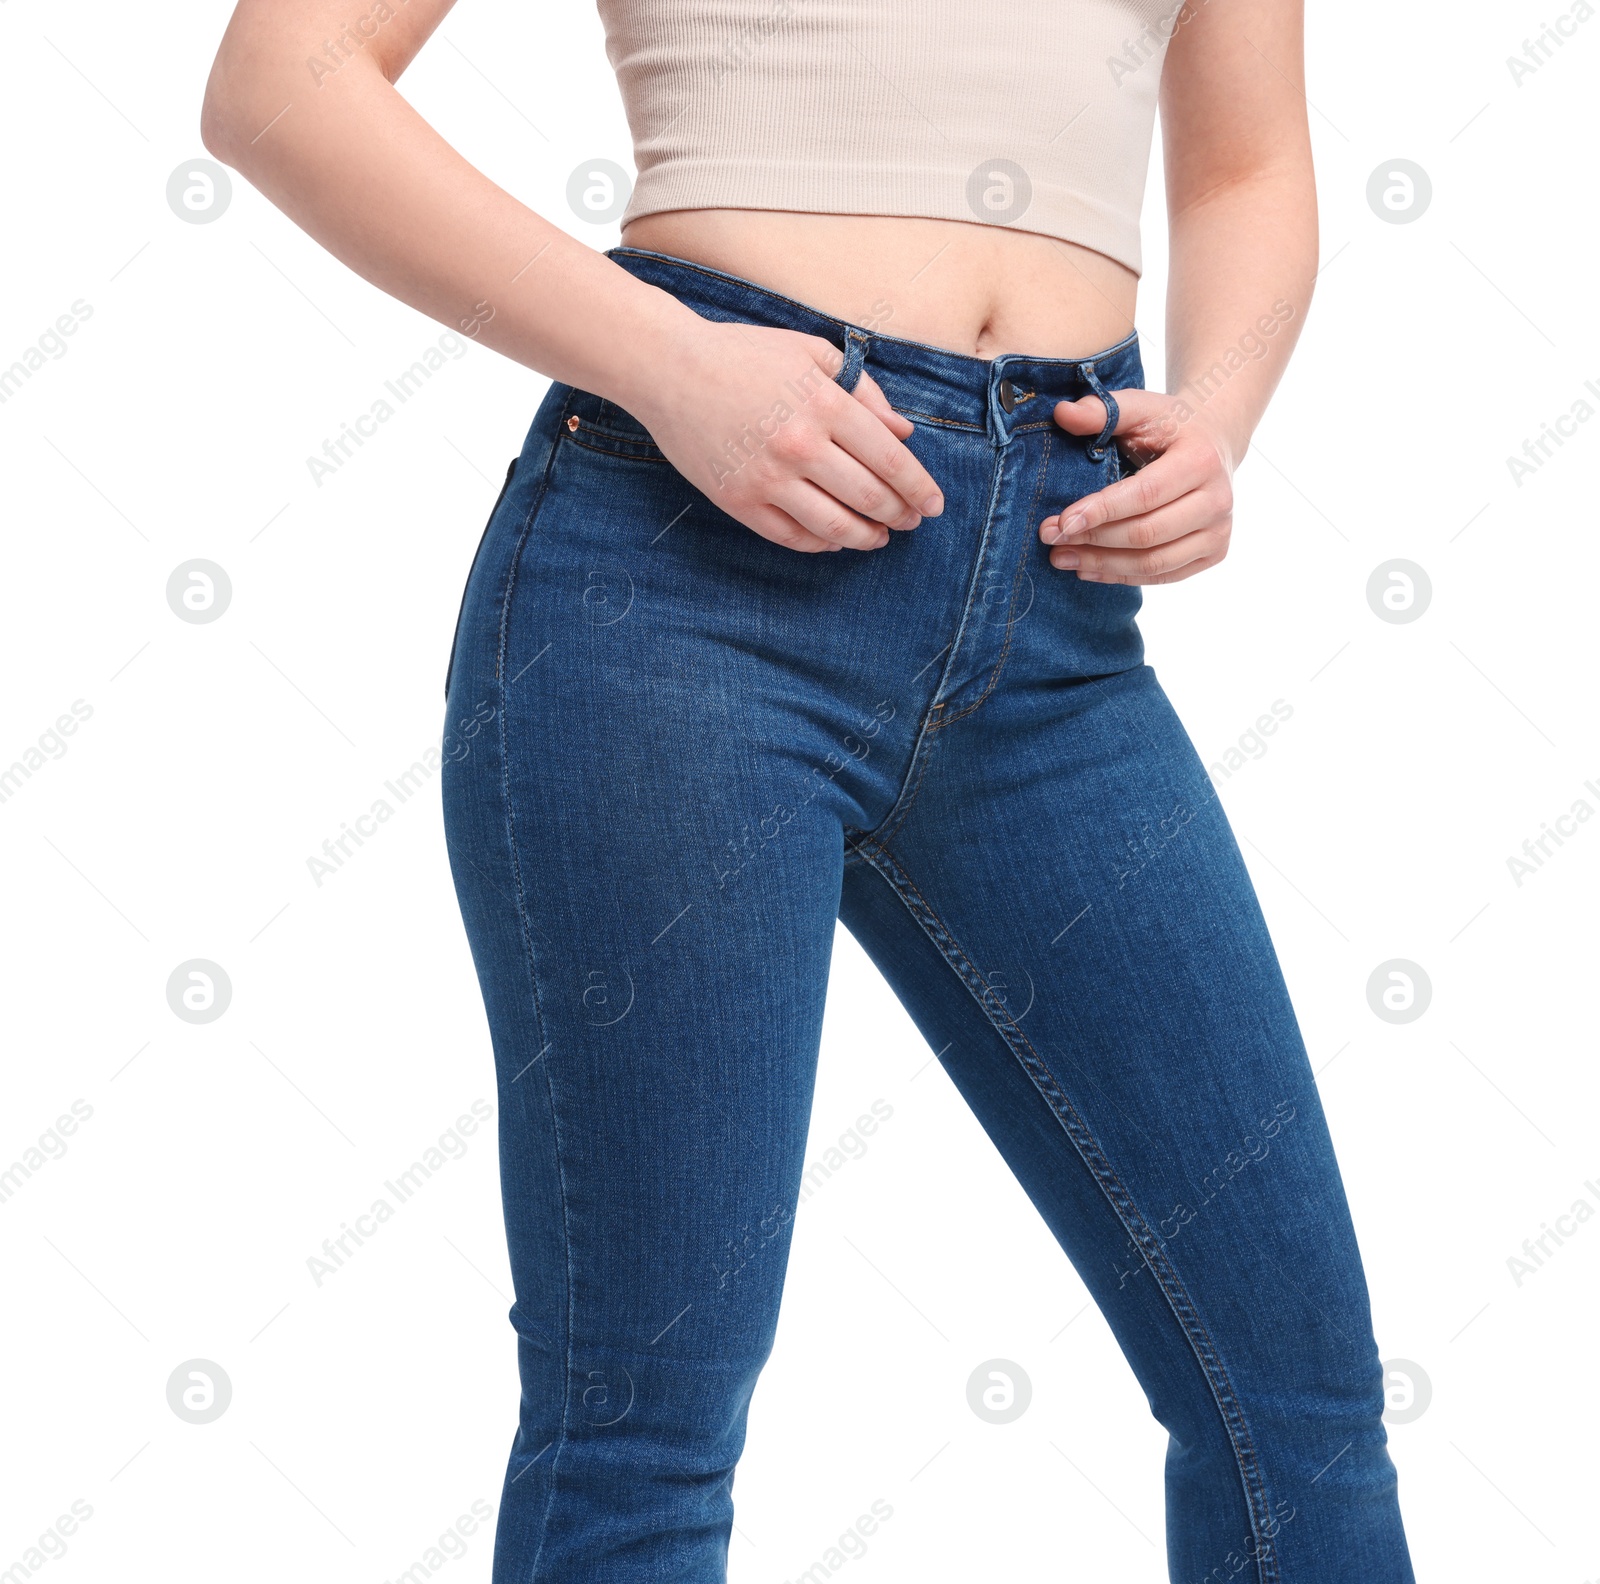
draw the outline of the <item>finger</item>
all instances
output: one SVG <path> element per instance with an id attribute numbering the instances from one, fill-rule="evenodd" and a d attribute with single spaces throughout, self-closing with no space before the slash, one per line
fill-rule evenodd
<path id="1" fill-rule="evenodd" d="M 1152 417 L 1167 411 L 1168 397 L 1136 386 L 1117 389 L 1110 393 L 1118 404 L 1118 420 L 1114 433 L 1121 434 L 1135 428 Z M 1091 395 L 1058 402 L 1053 410 L 1053 416 L 1058 425 L 1073 434 L 1083 436 L 1096 435 L 1103 429 L 1107 414 L 1105 403 L 1097 396 Z"/>
<path id="2" fill-rule="evenodd" d="M 1182 566 L 1166 572 L 1147 576 L 1090 577 L 1082 580 L 1091 583 L 1116 583 L 1134 586 L 1152 586 L 1174 583 L 1188 578 L 1221 562 L 1224 557 L 1220 552 L 1195 558 Z"/>
<path id="3" fill-rule="evenodd" d="M 915 528 L 921 520 L 920 514 L 908 507 L 897 491 L 838 445 L 829 443 L 806 467 L 804 475 L 829 495 L 861 515 L 896 530 Z"/>
<path id="4" fill-rule="evenodd" d="M 1161 455 L 1136 473 L 1080 498 L 1040 524 L 1042 535 L 1051 543 L 1066 535 L 1092 530 L 1110 521 L 1158 509 L 1198 486 L 1208 475 L 1206 460 L 1200 452 L 1184 448 Z"/>
<path id="5" fill-rule="evenodd" d="M 1083 581 L 1117 583 L 1141 583 L 1174 571 L 1204 556 L 1215 555 L 1220 550 L 1219 535 L 1209 530 L 1199 530 L 1145 550 L 1103 549 L 1088 547 L 1082 550 L 1061 548 L 1051 550 L 1051 564 L 1062 570 L 1074 570 Z"/>
<path id="6" fill-rule="evenodd" d="M 882 524 L 862 517 L 806 478 L 792 478 L 777 483 L 771 492 L 772 503 L 779 507 L 814 536 L 842 547 L 863 550 L 879 548 L 888 542 L 888 531 Z"/>
<path id="7" fill-rule="evenodd" d="M 1174 571 L 1154 576 L 1143 581 L 1150 585 L 1166 584 L 1180 581 L 1219 563 L 1224 558 L 1220 553 L 1199 558 Z"/>
<path id="8" fill-rule="evenodd" d="M 1081 549 L 1086 546 L 1128 549 L 1143 549 L 1178 538 L 1185 533 L 1206 527 L 1227 515 L 1203 488 L 1189 491 L 1170 504 L 1069 535 L 1062 534 L 1052 541 L 1041 528 L 1041 538 L 1061 549 Z"/>
<path id="9" fill-rule="evenodd" d="M 786 512 L 774 506 L 762 504 L 750 509 L 746 514 L 746 525 L 762 537 L 782 547 L 804 553 L 840 550 L 840 545 L 818 537 L 800 524 Z"/>
<path id="10" fill-rule="evenodd" d="M 827 373 L 830 380 L 835 380 L 845 365 L 846 357 L 845 352 L 824 337 L 807 335 L 803 338 L 810 343 L 812 356 L 819 366 Z"/>
<path id="11" fill-rule="evenodd" d="M 911 511 L 932 517 L 943 510 L 943 495 L 935 481 L 915 455 L 863 403 L 847 397 L 843 404 L 829 413 L 831 435 L 836 444 L 895 490 Z"/>
<path id="12" fill-rule="evenodd" d="M 891 406 L 881 389 L 869 374 L 863 370 L 854 389 L 851 394 L 883 422 L 898 439 L 903 440 L 913 432 L 915 426 Z"/>
<path id="13" fill-rule="evenodd" d="M 1080 436 L 1098 435 L 1104 427 L 1108 410 L 1099 397 L 1091 395 L 1069 401 L 1063 400 L 1058 402 L 1053 410 L 1054 421 L 1069 433 Z M 1120 411 L 1121 403 L 1121 394 L 1116 392 Z"/>

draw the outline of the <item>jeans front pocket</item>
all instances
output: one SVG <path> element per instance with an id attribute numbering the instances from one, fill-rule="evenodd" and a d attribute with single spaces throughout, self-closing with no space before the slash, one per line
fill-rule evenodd
<path id="1" fill-rule="evenodd" d="M 643 424 L 612 401 L 583 391 L 573 390 L 565 408 L 561 433 L 574 443 L 587 449 L 647 462 L 666 463 L 667 459 Z"/>

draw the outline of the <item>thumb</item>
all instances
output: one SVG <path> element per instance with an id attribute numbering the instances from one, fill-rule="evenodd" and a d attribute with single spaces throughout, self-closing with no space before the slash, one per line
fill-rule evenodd
<path id="1" fill-rule="evenodd" d="M 1118 419 L 1114 433 L 1124 435 L 1166 415 L 1172 399 L 1139 386 L 1116 389 L 1111 393 L 1118 405 Z M 1106 405 L 1098 396 L 1090 395 L 1071 401 L 1057 402 L 1052 414 L 1060 427 L 1075 435 L 1083 436 L 1098 435 L 1106 422 Z"/>
<path id="2" fill-rule="evenodd" d="M 1061 401 L 1056 404 L 1053 414 L 1056 423 L 1069 433 L 1079 436 L 1097 435 L 1104 426 L 1107 414 L 1105 405 L 1098 396 L 1090 395 L 1071 401 Z M 1119 392 L 1118 399 L 1120 409 L 1122 404 Z"/>
<path id="3" fill-rule="evenodd" d="M 864 369 L 860 374 L 852 394 L 888 427 L 898 439 L 905 440 L 914 430 L 914 424 L 893 409 L 881 389 Z"/>

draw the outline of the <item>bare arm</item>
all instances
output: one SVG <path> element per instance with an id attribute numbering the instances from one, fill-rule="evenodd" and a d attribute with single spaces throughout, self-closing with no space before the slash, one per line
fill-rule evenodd
<path id="1" fill-rule="evenodd" d="M 911 526 L 937 487 L 902 442 L 910 430 L 869 382 L 856 399 L 814 371 L 836 372 L 841 356 L 821 337 L 711 323 L 534 213 L 467 162 L 401 96 L 394 83 L 450 9 L 454 0 L 412 0 L 365 36 L 347 27 L 343 0 L 239 0 L 206 86 L 201 129 L 205 145 L 353 270 L 400 300 L 556 380 L 607 397 L 645 423 L 674 464 L 722 508 L 759 533 L 796 549 L 869 548 L 886 541 L 885 526 Z M 771 410 L 766 391 L 798 377 L 815 397 L 757 465 L 721 487 L 706 465 L 753 414 Z"/>
<path id="2" fill-rule="evenodd" d="M 208 82 L 202 113 L 204 143 L 342 261 L 373 284 L 454 329 L 475 323 L 492 310 L 477 339 L 553 378 L 629 405 L 648 369 L 672 354 L 693 313 L 667 294 L 638 280 L 521 204 L 461 157 L 403 98 L 393 84 L 451 8 L 454 0 L 411 0 L 368 41 L 347 32 L 348 59 L 335 70 L 322 41 L 336 41 L 350 10 L 337 0 L 285 4 L 243 0 L 229 23 Z"/>
<path id="3" fill-rule="evenodd" d="M 1161 102 L 1171 256 L 1167 310 L 1167 393 L 1119 392 L 1119 437 L 1127 453 L 1147 465 L 1041 524 L 1053 564 L 1094 582 L 1159 583 L 1179 580 L 1223 560 L 1231 532 L 1232 476 L 1290 356 L 1311 300 L 1318 243 L 1315 191 L 1304 93 L 1302 0 L 1186 0 L 1163 67 Z M 1057 421 L 1075 435 L 1096 435 L 1104 422 L 1104 406 L 1093 396 L 1057 407 Z"/>
<path id="4" fill-rule="evenodd" d="M 1171 259 L 1167 305 L 1167 387 L 1207 413 L 1235 463 L 1241 459 L 1298 338 L 1313 290 L 1318 246 L 1316 198 L 1304 88 L 1303 15 L 1300 0 L 1188 0 L 1186 20 L 1171 41 L 1161 100 Z"/>

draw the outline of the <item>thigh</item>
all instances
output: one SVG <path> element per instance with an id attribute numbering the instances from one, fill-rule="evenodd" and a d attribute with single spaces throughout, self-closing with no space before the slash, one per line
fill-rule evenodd
<path id="1" fill-rule="evenodd" d="M 825 797 L 789 801 L 788 723 L 741 671 L 741 656 L 680 620 L 668 591 L 627 570 L 603 545 L 608 523 L 630 532 L 661 505 L 650 463 L 612 457 L 579 488 L 536 475 L 544 457 L 530 440 L 535 466 L 506 492 L 469 583 L 451 681 L 444 789 L 450 859 L 489 1019 L 499 1077 L 501 1170 L 524 1401 L 497 1531 L 495 1578 L 616 1581 L 720 1576 L 731 1515 L 730 1487 L 751 1391 L 772 1343 L 799 1186 L 842 865 L 841 822 Z M 748 839 L 739 826 L 783 800 L 789 817 Z M 718 711 L 743 711 L 735 731 Z"/>
<path id="2" fill-rule="evenodd" d="M 937 731 L 915 804 L 886 841 L 866 838 L 851 858 L 842 913 L 927 1030 L 954 1077 L 1055 1231 L 1106 1315 L 1172 1438 L 1168 1528 L 1175 1577 L 1200 1576 L 1233 1555 L 1262 1555 L 1261 1578 L 1355 1576 L 1335 1570 L 1361 1563 L 1372 1580 L 1408 1580 L 1381 1423 L 1381 1375 L 1353 1227 L 1301 1034 L 1248 874 L 1204 769 L 1148 666 L 1046 688 L 1000 685 L 978 711 Z"/>

